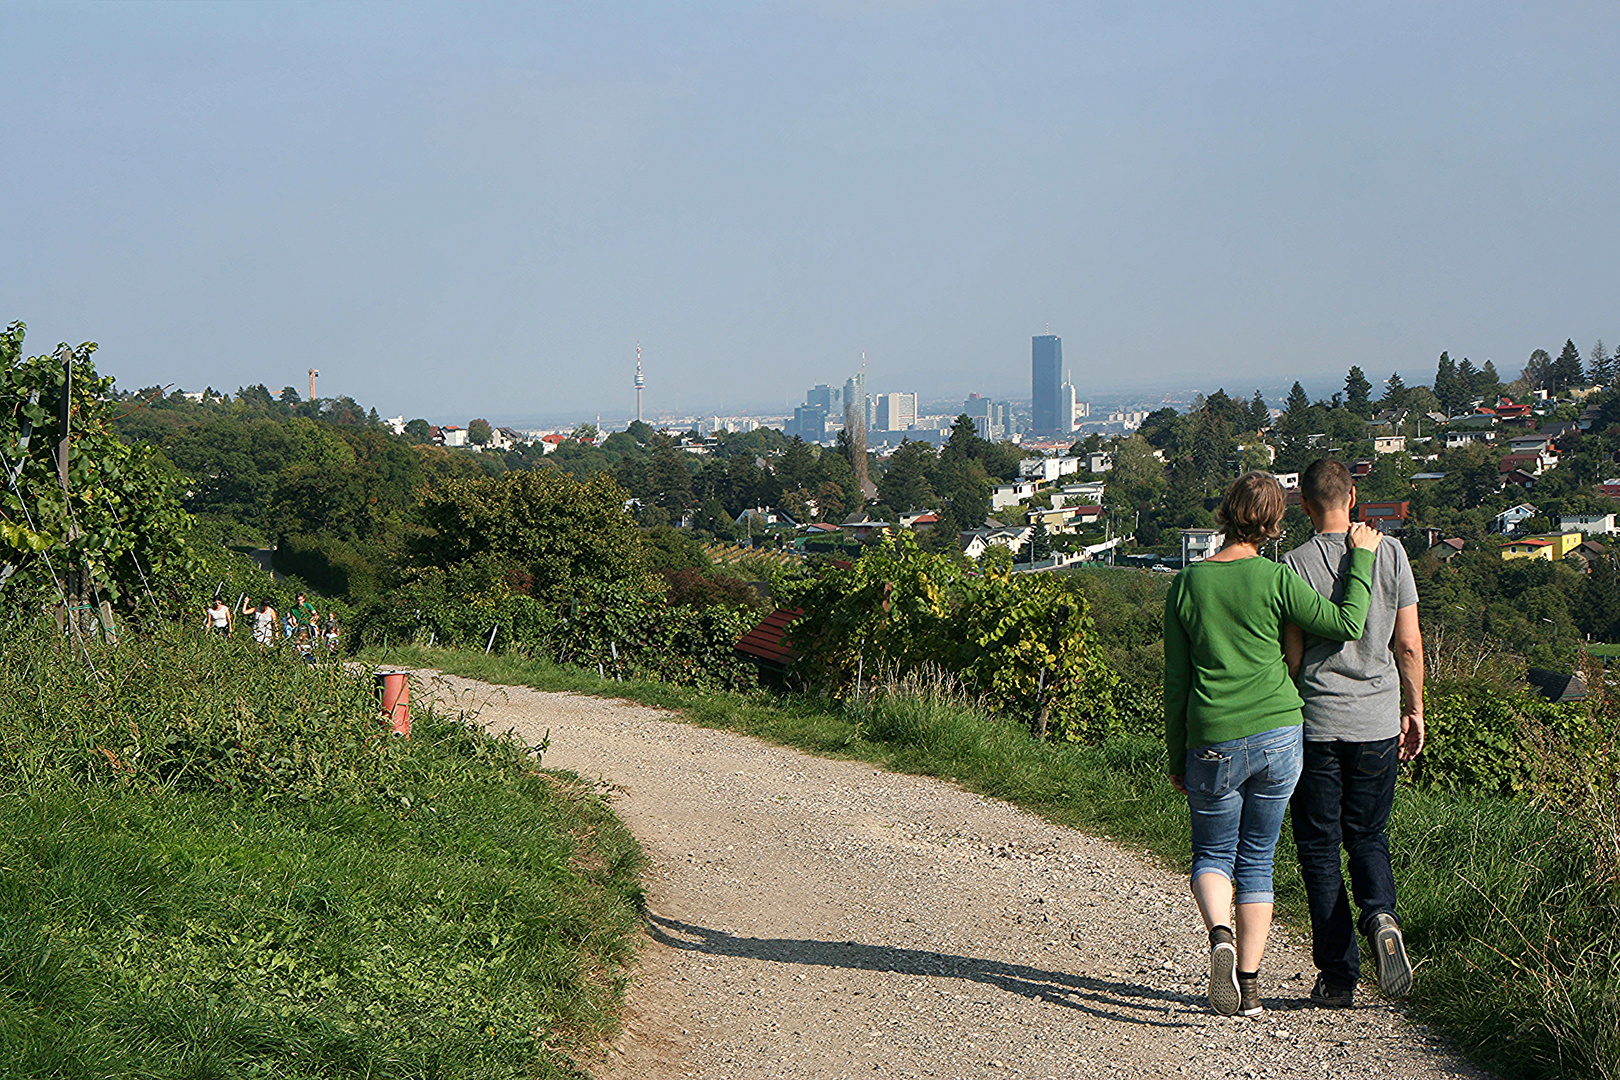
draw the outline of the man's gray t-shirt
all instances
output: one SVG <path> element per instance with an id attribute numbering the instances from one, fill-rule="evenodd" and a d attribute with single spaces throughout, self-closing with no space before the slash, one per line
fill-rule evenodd
<path id="1" fill-rule="evenodd" d="M 1405 550 L 1400 543 L 1386 537 L 1376 552 L 1369 609 L 1363 635 L 1358 641 L 1338 642 L 1306 634 L 1299 690 L 1304 702 L 1304 737 L 1311 741 L 1343 740 L 1357 742 L 1375 741 L 1399 736 L 1401 703 L 1399 677 L 1391 644 L 1398 609 L 1418 603 L 1417 590 Z M 1348 561 L 1347 535 L 1343 532 L 1317 535 L 1285 556 L 1283 560 L 1321 594 L 1343 603 L 1343 577 Z"/>

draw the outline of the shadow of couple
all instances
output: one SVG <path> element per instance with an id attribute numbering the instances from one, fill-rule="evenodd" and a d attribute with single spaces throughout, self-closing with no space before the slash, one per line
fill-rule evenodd
<path id="1" fill-rule="evenodd" d="M 1176 1015 L 1202 1000 L 1170 990 L 985 959 L 891 946 L 807 939 L 745 937 L 648 913 L 646 917 L 649 936 L 663 944 L 683 951 L 793 964 L 876 972 L 961 979 L 1116 1022 L 1163 1028 L 1180 1028 L 1193 1026 Z"/>

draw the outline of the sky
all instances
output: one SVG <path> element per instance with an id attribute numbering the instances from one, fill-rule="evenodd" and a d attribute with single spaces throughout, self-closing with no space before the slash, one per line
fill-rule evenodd
<path id="1" fill-rule="evenodd" d="M 305 387 L 313 365 L 322 397 L 347 394 L 387 416 L 525 423 L 633 416 L 635 345 L 644 350 L 648 414 L 784 410 L 815 383 L 841 383 L 866 357 L 869 391 L 1029 398 L 1031 335 L 1059 333 L 1078 396 L 1170 388 L 1243 393 L 1299 378 L 1327 389 L 1351 366 L 1428 382 L 1441 349 L 1516 376 L 1532 349 L 1620 341 L 1616 266 L 1620 256 L 1620 7 L 1609 3 L 935 3 L 929 2 L 413 4 L 0 3 L 0 320 L 27 322 L 29 354 L 91 339 L 120 386 Z"/>

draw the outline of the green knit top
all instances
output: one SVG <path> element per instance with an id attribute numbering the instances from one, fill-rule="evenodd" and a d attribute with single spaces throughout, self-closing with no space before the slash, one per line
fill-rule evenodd
<path id="1" fill-rule="evenodd" d="M 1317 637 L 1351 641 L 1361 637 L 1369 605 L 1373 551 L 1354 549 L 1346 576 L 1342 606 L 1322 596 L 1287 566 L 1259 557 L 1223 562 L 1204 560 L 1179 572 L 1166 595 L 1164 619 L 1165 674 L 1164 685 L 1165 730 L 1170 774 L 1184 774 L 1186 750 L 1302 723 L 1302 701 L 1288 673 L 1280 642 L 1283 623 L 1294 623 Z"/>

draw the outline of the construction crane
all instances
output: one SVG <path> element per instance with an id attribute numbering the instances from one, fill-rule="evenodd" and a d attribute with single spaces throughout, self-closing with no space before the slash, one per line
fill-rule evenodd
<path id="1" fill-rule="evenodd" d="M 642 365 L 641 345 L 637 341 L 636 348 L 636 371 L 634 384 L 636 393 L 637 422 L 643 422 L 642 396 L 645 384 Z"/>

